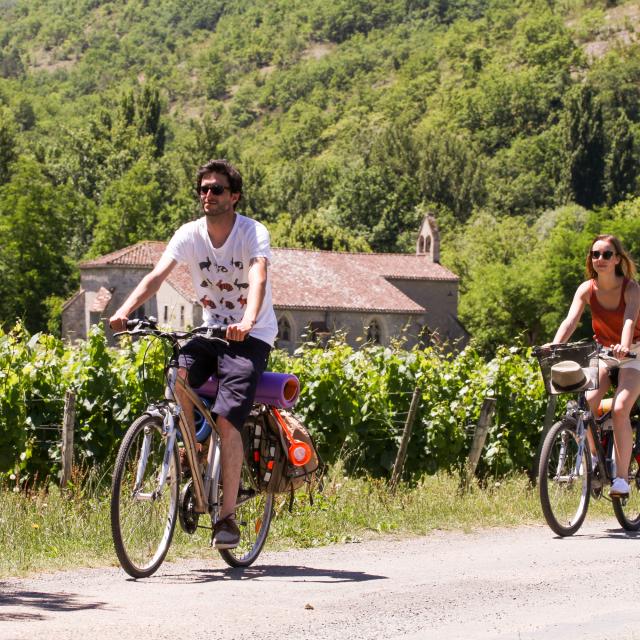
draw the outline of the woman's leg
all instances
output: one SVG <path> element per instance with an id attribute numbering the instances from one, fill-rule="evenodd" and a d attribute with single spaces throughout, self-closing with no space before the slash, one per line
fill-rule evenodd
<path id="1" fill-rule="evenodd" d="M 632 432 L 630 420 L 630 414 L 633 407 L 640 394 L 640 371 L 629 368 L 619 370 L 619 379 L 612 412 L 613 420 L 614 438 L 617 470 L 616 475 L 627 480 L 633 444 Z"/>

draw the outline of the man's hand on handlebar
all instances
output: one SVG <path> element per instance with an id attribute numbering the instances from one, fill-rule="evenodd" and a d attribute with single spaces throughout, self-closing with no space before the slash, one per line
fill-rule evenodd
<path id="1" fill-rule="evenodd" d="M 239 341 L 243 341 L 250 332 L 253 327 L 255 323 L 248 321 L 243 319 L 241 322 L 229 325 L 226 332 L 226 337 L 228 340 Z"/>
<path id="2" fill-rule="evenodd" d="M 126 315 L 118 311 L 113 314 L 109 320 L 109 325 L 112 330 L 116 332 L 126 331 L 128 318 Z"/>

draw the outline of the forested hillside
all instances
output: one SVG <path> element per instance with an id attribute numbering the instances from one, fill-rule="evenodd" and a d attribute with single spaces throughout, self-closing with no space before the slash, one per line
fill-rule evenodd
<path id="1" fill-rule="evenodd" d="M 276 245 L 391 252 L 411 250 L 424 211 L 435 213 L 442 232 L 442 262 L 461 276 L 461 318 L 487 354 L 502 342 L 547 340 L 559 321 L 581 276 L 588 239 L 601 230 L 615 232 L 640 259 L 640 1 L 584 0 L 186 0 L 4 0 L 0 5 L 0 308 L 0 320 L 9 325 L 20 315 L 30 330 L 56 329 L 61 303 L 77 285 L 76 261 L 145 239 L 166 239 L 177 225 L 194 215 L 193 168 L 210 157 L 227 156 L 239 165 L 248 183 L 242 210 L 268 224 Z"/>

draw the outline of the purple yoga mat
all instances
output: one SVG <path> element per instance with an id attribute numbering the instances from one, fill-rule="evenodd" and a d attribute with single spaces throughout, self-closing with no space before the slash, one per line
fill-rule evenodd
<path id="1" fill-rule="evenodd" d="M 293 407 L 298 399 L 300 387 L 298 378 L 295 375 L 272 372 L 264 372 L 258 382 L 255 399 L 255 403 L 260 403 L 272 405 L 280 408 L 287 409 Z M 218 386 L 218 380 L 212 376 L 206 383 L 196 390 L 198 394 L 208 397 L 212 397 L 216 395 Z"/>

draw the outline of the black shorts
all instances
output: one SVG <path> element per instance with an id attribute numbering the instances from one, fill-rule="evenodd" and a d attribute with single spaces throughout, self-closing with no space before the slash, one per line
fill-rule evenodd
<path id="1" fill-rule="evenodd" d="M 214 404 L 211 409 L 212 414 L 223 416 L 231 422 L 237 430 L 241 430 L 251 410 L 254 401 L 258 379 L 266 368 L 271 347 L 264 341 L 249 336 L 243 341 L 229 341 L 228 345 L 201 337 L 196 337 L 183 345 L 179 352 L 178 365 L 188 370 L 188 381 L 190 386 L 195 389 L 203 385 L 210 376 L 215 375 L 219 381 L 218 391 Z"/>

